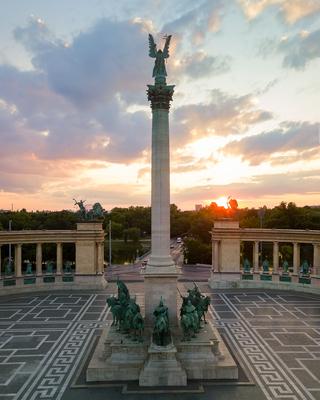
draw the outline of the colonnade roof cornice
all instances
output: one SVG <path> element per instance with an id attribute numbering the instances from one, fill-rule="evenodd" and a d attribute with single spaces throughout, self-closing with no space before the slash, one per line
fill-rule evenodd
<path id="1" fill-rule="evenodd" d="M 320 242 L 320 230 L 305 230 L 283 229 L 270 229 L 248 228 L 213 228 L 211 232 L 212 236 L 212 240 L 231 239 L 237 239 L 245 241 L 287 242 L 308 243 L 312 243 L 312 244 Z"/>
<path id="2" fill-rule="evenodd" d="M 66 230 L 22 230 L 18 231 L 0 231 L 0 245 L 9 243 L 13 244 L 44 243 L 73 243 L 79 241 L 93 241 L 100 242 L 104 241 L 105 234 L 103 230 L 99 231 L 93 231 Z"/>

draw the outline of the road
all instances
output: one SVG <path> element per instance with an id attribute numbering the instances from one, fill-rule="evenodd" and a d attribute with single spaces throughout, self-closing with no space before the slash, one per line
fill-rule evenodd
<path id="1" fill-rule="evenodd" d="M 181 268 L 181 274 L 178 281 L 207 281 L 210 275 L 211 266 L 195 265 L 183 265 L 182 244 L 177 244 L 175 240 L 171 240 L 171 247 L 170 251 L 173 259 L 178 267 Z M 120 265 L 112 265 L 111 267 L 107 267 L 105 273 L 107 281 L 113 281 L 118 278 L 127 281 L 143 281 L 143 276 L 142 274 L 144 270 L 142 266 L 142 262 L 148 259 L 148 255 L 141 259 L 138 263 L 134 264 Z"/>

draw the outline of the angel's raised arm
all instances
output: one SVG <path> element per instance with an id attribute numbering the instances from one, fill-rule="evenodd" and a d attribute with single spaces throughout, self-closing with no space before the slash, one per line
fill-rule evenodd
<path id="1" fill-rule="evenodd" d="M 169 47 L 172 35 L 168 35 L 170 36 L 167 36 L 163 51 L 163 56 L 164 58 L 168 58 L 169 56 Z"/>

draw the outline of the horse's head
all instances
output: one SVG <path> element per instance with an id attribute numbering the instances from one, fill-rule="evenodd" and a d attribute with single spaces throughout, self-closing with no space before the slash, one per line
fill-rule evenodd
<path id="1" fill-rule="evenodd" d="M 107 300 L 107 303 L 109 307 L 110 307 L 114 306 L 117 300 L 113 295 L 111 298 L 110 296 Z"/>

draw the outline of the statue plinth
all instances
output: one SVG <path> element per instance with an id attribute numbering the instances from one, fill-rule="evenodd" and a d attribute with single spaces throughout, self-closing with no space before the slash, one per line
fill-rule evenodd
<path id="1" fill-rule="evenodd" d="M 187 386 L 187 376 L 186 372 L 182 367 L 180 363 L 177 359 L 177 350 L 173 343 L 166 346 L 158 346 L 153 343 L 150 344 L 148 351 L 148 358 L 140 374 L 139 381 L 140 386 Z"/>

